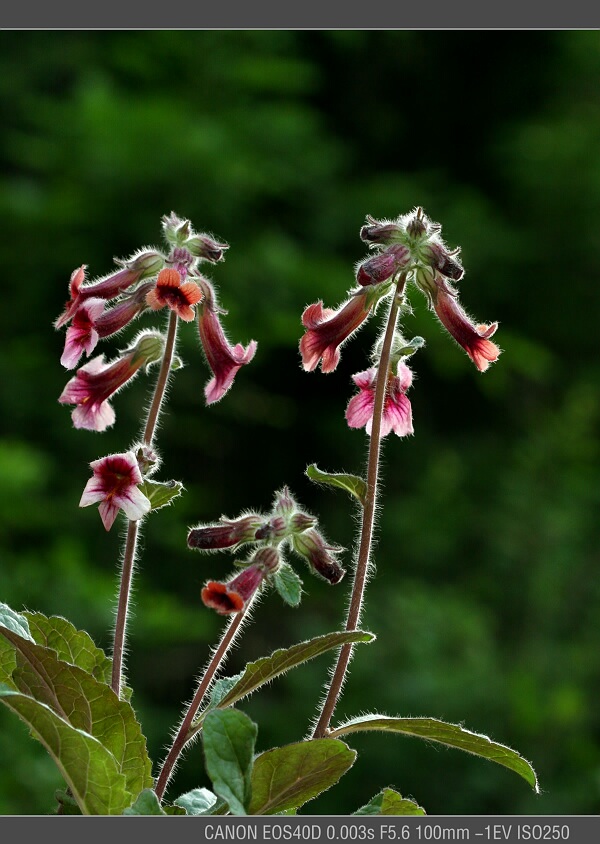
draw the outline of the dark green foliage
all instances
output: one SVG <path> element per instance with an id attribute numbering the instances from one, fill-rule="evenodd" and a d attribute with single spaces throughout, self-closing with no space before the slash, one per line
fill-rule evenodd
<path id="1" fill-rule="evenodd" d="M 0 452 L 0 602 L 63 617 L 108 650 L 120 541 L 118 525 L 107 535 L 95 508 L 77 509 L 92 459 L 128 448 L 137 439 L 152 373 L 115 397 L 116 426 L 101 435 L 71 429 L 69 410 L 56 401 L 69 376 L 59 364 L 64 336 L 51 328 L 66 298 L 70 272 L 86 262 L 91 278 L 110 271 L 112 258 L 159 241 L 159 218 L 173 209 L 231 244 L 225 263 L 211 269 L 233 342 L 259 341 L 256 357 L 220 404 L 204 409 L 202 390 L 208 377 L 193 324 L 183 327 L 178 351 L 186 366 L 176 372 L 159 434 L 161 477 L 181 479 L 186 492 L 147 521 L 128 644 L 128 678 L 152 759 L 158 759 L 222 624 L 199 603 L 202 582 L 226 573 L 217 557 L 200 559 L 185 548 L 187 525 L 256 506 L 286 483 L 320 520 L 330 541 L 349 547 L 356 532 L 354 505 L 344 495 L 316 487 L 303 473 L 310 463 L 358 476 L 364 474 L 365 434 L 346 428 L 343 413 L 374 337 L 370 322 L 347 346 L 335 374 L 301 372 L 297 348 L 302 308 L 319 298 L 335 307 L 353 283 L 353 264 L 366 256 L 358 235 L 366 213 L 392 217 L 418 204 L 442 224 L 449 246 L 461 245 L 466 275 L 459 283 L 464 307 L 481 321 L 499 320 L 500 360 L 483 376 L 441 329 L 420 296 L 404 323 L 405 335 L 423 335 L 427 345 L 412 358 L 414 438 L 385 442 L 376 559 L 363 624 L 379 637 L 372 647 L 356 649 L 339 716 L 368 709 L 461 722 L 517 749 L 534 764 L 544 792 L 538 797 L 515 776 L 452 751 L 434 754 L 425 744 L 357 734 L 358 761 L 337 786 L 309 804 L 311 812 L 350 813 L 387 782 L 435 813 L 598 813 L 600 650 L 598 555 L 600 371 L 597 349 L 600 156 L 597 80 L 600 67 L 599 32 L 204 31 L 2 32 L 0 229 L 4 264 L 0 408 L 4 424 Z M 344 612 L 347 582 L 333 588 L 312 578 L 300 607 L 289 610 L 274 593 L 262 601 L 226 669 L 233 675 L 259 656 L 338 628 Z M 0 814 L 54 812 L 54 790 L 65 787 L 46 754 L 10 711 L 0 709 Z M 243 703 L 260 728 L 258 752 L 297 741 L 312 720 L 331 654 L 287 674 Z M 198 766 L 183 761 L 168 797 L 211 785 L 198 779 Z M 0 645 L 0 679 L 13 673 L 14 650 Z M 130 339 L 125 334 L 100 348 L 109 357 Z"/>

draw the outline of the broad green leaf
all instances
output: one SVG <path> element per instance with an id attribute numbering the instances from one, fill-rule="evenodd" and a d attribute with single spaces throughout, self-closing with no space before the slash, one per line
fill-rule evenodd
<path id="1" fill-rule="evenodd" d="M 100 682 L 81 668 L 60 660 L 54 650 L 22 638 L 11 631 L 0 627 L 0 633 L 15 646 L 17 653 L 17 666 L 13 673 L 13 680 L 19 691 L 48 706 L 61 718 L 76 729 L 81 730 L 97 739 L 113 756 L 120 772 L 125 776 L 127 788 L 134 797 L 144 788 L 152 785 L 151 764 L 147 754 L 146 742 L 131 706 L 127 701 L 119 700 L 110 687 Z"/>
<path id="2" fill-rule="evenodd" d="M 165 804 L 164 803 L 163 808 L 166 815 L 170 815 L 179 816 L 187 814 L 184 808 L 175 805 Z"/>
<path id="3" fill-rule="evenodd" d="M 377 731 L 394 732 L 441 743 L 450 747 L 461 749 L 475 755 L 488 759 L 514 771 L 525 779 L 538 794 L 539 788 L 535 772 L 531 764 L 515 751 L 508 747 L 493 741 L 485 735 L 472 732 L 458 725 L 448 723 L 432 718 L 412 718 L 390 717 L 374 714 L 369 714 L 351 720 L 331 730 L 330 736 L 338 736 L 360 731 Z"/>
<path id="4" fill-rule="evenodd" d="M 239 681 L 243 675 L 243 671 L 238 674 L 216 680 L 211 690 L 210 703 L 210 708 L 216 708 L 222 700 Z"/>
<path id="5" fill-rule="evenodd" d="M 80 808 L 77 802 L 67 790 L 60 789 L 55 792 L 55 797 L 59 805 L 61 811 L 56 814 L 67 815 L 81 815 L 82 813 Z"/>
<path id="6" fill-rule="evenodd" d="M 424 816 L 426 813 L 423 808 L 414 801 L 403 797 L 397 792 L 389 788 L 385 788 L 378 794 L 367 804 L 355 812 L 354 815 L 413 815 Z"/>
<path id="7" fill-rule="evenodd" d="M 295 645 L 289 648 L 277 650 L 269 656 L 247 664 L 240 678 L 227 693 L 221 699 L 217 707 L 223 709 L 234 704 L 251 693 L 264 684 L 291 669 L 333 648 L 348 643 L 370 642 L 375 639 L 374 634 L 362 631 L 329 633 Z M 188 741 L 201 727 L 205 713 L 201 713 L 188 734 Z"/>
<path id="8" fill-rule="evenodd" d="M 302 592 L 302 581 L 292 567 L 286 563 L 282 563 L 273 577 L 273 583 L 277 591 L 284 602 L 290 606 L 295 607 L 300 604 Z"/>
<path id="9" fill-rule="evenodd" d="M 245 815 L 250 796 L 251 778 L 255 744 L 258 728 L 250 718 L 243 713 L 234 709 L 229 709 L 224 711 L 212 710 L 206 715 L 203 731 L 203 740 L 206 768 L 216 793 L 227 802 L 232 813 L 238 815 Z"/>
<path id="10" fill-rule="evenodd" d="M 174 499 L 180 495 L 183 489 L 183 483 L 173 480 L 166 482 L 159 482 L 148 479 L 139 484 L 139 489 L 150 501 L 152 510 L 156 510 L 170 504 Z"/>
<path id="11" fill-rule="evenodd" d="M 0 603 L 0 626 L 1 626 L 15 633 L 21 637 L 30 641 L 34 641 L 31 635 L 27 619 L 24 615 L 21 615 L 12 610 L 7 604 Z"/>
<path id="12" fill-rule="evenodd" d="M 300 807 L 335 784 L 353 764 L 357 754 L 344 743 L 336 739 L 326 738 L 300 742 L 266 751 L 255 758 L 251 781 L 252 793 L 248 813 L 252 815 L 268 815 L 282 812 Z"/>
<path id="13" fill-rule="evenodd" d="M 160 803 L 156 794 L 152 789 L 146 787 L 139 795 L 133 805 L 123 810 L 123 815 L 154 815 L 165 816 L 166 812 L 162 810 Z"/>
<path id="14" fill-rule="evenodd" d="M 342 489 L 354 497 L 364 506 L 366 497 L 367 487 L 366 482 L 361 478 L 352 474 L 332 473 L 327 473 L 320 470 L 316 464 L 312 464 L 307 467 L 305 474 L 312 480 L 317 483 L 337 487 Z"/>
<path id="15" fill-rule="evenodd" d="M 78 630 L 67 620 L 59 616 L 48 617 L 38 612 L 26 612 L 22 615 L 27 619 L 32 637 L 37 644 L 53 649 L 57 654 L 60 660 L 75 665 L 94 676 L 98 681 L 110 685 L 112 673 L 112 662 L 101 649 L 97 647 L 87 632 Z"/>
<path id="16" fill-rule="evenodd" d="M 227 809 L 227 804 L 207 788 L 197 788 L 181 795 L 174 802 L 175 805 L 183 808 L 188 815 L 213 815 Z"/>
<path id="17" fill-rule="evenodd" d="M 11 688 L 16 689 L 12 676 L 13 672 L 16 667 L 16 655 L 14 646 L 4 637 L 0 635 L 0 682 L 10 686 Z"/>
<path id="18" fill-rule="evenodd" d="M 74 728 L 45 704 L 9 687 L 0 685 L 0 700 L 20 717 L 51 755 L 84 815 L 120 815 L 133 799 L 133 795 L 127 790 L 125 777 L 119 770 L 114 755 L 96 739 L 82 730 Z"/>

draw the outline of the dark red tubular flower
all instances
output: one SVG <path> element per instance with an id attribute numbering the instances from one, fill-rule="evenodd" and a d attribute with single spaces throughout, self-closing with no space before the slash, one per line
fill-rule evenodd
<path id="1" fill-rule="evenodd" d="M 480 372 L 486 371 L 491 363 L 495 362 L 501 353 L 500 348 L 488 339 L 494 334 L 498 327 L 497 323 L 476 325 L 468 316 L 458 301 L 456 294 L 450 291 L 446 285 L 439 282 L 437 292 L 432 298 L 433 307 L 438 317 L 451 336 L 461 345 Z"/>
<path id="2" fill-rule="evenodd" d="M 253 359 L 257 346 L 256 341 L 252 340 L 245 349 L 240 343 L 232 347 L 227 340 L 220 322 L 218 314 L 221 312 L 217 305 L 215 293 L 211 284 L 204 278 L 198 276 L 199 286 L 204 297 L 198 308 L 198 316 L 199 332 L 203 350 L 208 364 L 214 376 L 205 387 L 205 395 L 206 403 L 210 405 L 220 400 L 230 388 L 239 369 Z"/>
<path id="3" fill-rule="evenodd" d="M 302 364 L 305 371 L 313 371 L 321 360 L 321 369 L 323 373 L 334 372 L 340 360 L 340 346 L 357 330 L 370 314 L 371 305 L 368 301 L 368 291 L 361 291 L 353 296 L 336 311 L 324 308 L 321 300 L 307 307 L 302 316 L 302 323 L 307 330 L 300 341 L 299 347 L 302 358 Z"/>
<path id="4" fill-rule="evenodd" d="M 209 551 L 235 548 L 242 544 L 258 540 L 262 537 L 257 536 L 257 532 L 265 523 L 265 519 L 257 514 L 251 514 L 234 520 L 222 518 L 219 524 L 202 526 L 190 529 L 187 540 L 188 547 L 202 551 Z"/>

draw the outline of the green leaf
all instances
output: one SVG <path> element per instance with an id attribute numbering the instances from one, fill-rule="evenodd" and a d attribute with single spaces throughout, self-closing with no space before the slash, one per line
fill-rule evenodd
<path id="1" fill-rule="evenodd" d="M 76 729 L 59 716 L 48 706 L 20 692 L 0 684 L 0 700 L 26 723 L 35 737 L 43 744 L 54 760 L 84 815 L 120 815 L 134 798 L 127 789 L 125 776 L 119 771 L 114 755 L 96 739 L 82 730 Z"/>
<path id="2" fill-rule="evenodd" d="M 77 815 L 81 816 L 81 811 L 77 802 L 66 790 L 59 789 L 55 793 L 55 797 L 60 807 L 60 812 L 57 811 L 57 814 L 68 815 Z"/>
<path id="3" fill-rule="evenodd" d="M 165 816 L 166 812 L 162 810 L 159 799 L 154 791 L 149 788 L 145 788 L 139 795 L 134 804 L 123 811 L 122 815 L 156 815 Z"/>
<path id="4" fill-rule="evenodd" d="M 300 807 L 335 784 L 346 771 L 353 765 L 357 754 L 343 742 L 335 739 L 326 738 L 304 741 L 273 749 L 261 754 L 255 759 L 251 782 L 252 794 L 248 813 L 252 815 L 268 815 L 282 812 Z"/>
<path id="5" fill-rule="evenodd" d="M 424 816 L 426 813 L 423 808 L 414 801 L 403 797 L 397 792 L 389 788 L 385 788 L 378 794 L 367 804 L 355 812 L 354 815 L 413 815 Z"/>
<path id="6" fill-rule="evenodd" d="M 351 720 L 330 731 L 330 736 L 338 736 L 360 731 L 376 731 L 395 732 L 441 743 L 450 747 L 458 748 L 478 756 L 488 759 L 514 771 L 525 779 L 538 794 L 540 792 L 535 772 L 531 764 L 515 751 L 508 747 L 493 741 L 485 735 L 472 732 L 458 725 L 448 723 L 432 718 L 410 718 L 390 717 L 374 714 L 369 714 Z"/>
<path id="7" fill-rule="evenodd" d="M 21 637 L 30 641 L 34 641 L 31 635 L 27 619 L 14 611 L 6 604 L 0 603 L 0 626 L 5 628 Z"/>
<path id="8" fill-rule="evenodd" d="M 13 673 L 13 681 L 19 691 L 39 702 L 47 705 L 63 720 L 76 729 L 83 731 L 99 741 L 113 756 L 119 771 L 124 775 L 127 788 L 134 797 L 145 787 L 152 785 L 151 764 L 147 754 L 146 742 L 131 706 L 127 701 L 119 700 L 110 687 L 99 681 L 79 667 L 60 660 L 53 649 L 39 645 L 0 626 L 0 633 L 15 646 L 17 666 Z"/>
<path id="9" fill-rule="evenodd" d="M 238 674 L 216 680 L 211 690 L 210 705 L 211 708 L 216 708 L 222 700 L 240 680 L 243 674 L 243 672 L 238 673 Z"/>
<path id="10" fill-rule="evenodd" d="M 207 788 L 197 788 L 181 795 L 174 801 L 175 805 L 183 808 L 188 815 L 212 815 L 217 814 L 227 808 L 227 804 Z"/>
<path id="11" fill-rule="evenodd" d="M 303 584 L 301 579 L 290 565 L 286 563 L 282 563 L 273 576 L 273 583 L 277 591 L 285 603 L 294 608 L 300 604 Z"/>
<path id="12" fill-rule="evenodd" d="M 353 496 L 364 506 L 366 497 L 367 486 L 365 481 L 361 478 L 352 474 L 332 473 L 327 473 L 320 470 L 316 464 L 312 464 L 307 467 L 305 474 L 312 480 L 317 483 L 341 488 Z"/>
<path id="13" fill-rule="evenodd" d="M 97 647 L 87 632 L 78 630 L 67 620 L 59 616 L 47 617 L 39 612 L 25 612 L 23 616 L 27 619 L 33 640 L 38 644 L 52 649 L 56 652 L 60 660 L 77 666 L 93 676 L 100 682 L 110 685 L 112 674 L 112 662 L 101 649 Z"/>
<path id="14" fill-rule="evenodd" d="M 156 510 L 170 504 L 176 497 L 180 496 L 184 486 L 181 482 L 173 480 L 166 482 L 159 482 L 147 479 L 139 484 L 139 488 L 144 495 L 150 500 L 151 506 L 151 510 Z"/>
<path id="15" fill-rule="evenodd" d="M 255 743 L 258 729 L 250 718 L 240 711 L 229 709 L 224 711 L 212 710 L 206 715 L 203 731 L 203 741 L 207 773 L 212 781 L 215 792 L 227 802 L 232 813 L 238 815 L 245 815 L 250 796 L 250 786 Z"/>
<path id="16" fill-rule="evenodd" d="M 348 643 L 370 642 L 377 638 L 371 633 L 362 631 L 329 633 L 295 645 L 289 648 L 276 650 L 269 656 L 247 664 L 240 678 L 218 703 L 218 707 L 222 709 L 232 705 L 253 692 L 261 686 L 289 670 L 333 648 Z M 206 713 L 202 713 L 196 720 L 188 735 L 188 740 L 200 729 Z"/>

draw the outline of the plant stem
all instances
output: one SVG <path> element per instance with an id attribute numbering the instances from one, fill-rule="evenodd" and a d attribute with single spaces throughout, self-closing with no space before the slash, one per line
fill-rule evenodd
<path id="1" fill-rule="evenodd" d="M 144 443 L 151 447 L 160 411 L 165 396 L 167 383 L 173 360 L 175 349 L 178 321 L 178 317 L 176 311 L 170 311 L 170 317 L 161 366 L 158 377 L 153 398 L 148 414 L 143 436 Z"/>
<path id="2" fill-rule="evenodd" d="M 379 459 L 381 444 L 381 428 L 392 343 L 396 327 L 400 301 L 406 281 L 406 274 L 402 273 L 398 280 L 391 303 L 378 367 L 375 391 L 372 427 L 369 446 L 366 483 L 367 487 L 362 517 L 360 542 L 352 590 L 345 627 L 345 631 L 353 631 L 358 628 L 364 597 L 367 576 L 369 571 L 378 488 Z M 318 721 L 313 733 L 313 738 L 319 738 L 327 735 L 330 722 L 342 690 L 353 651 L 353 644 L 346 644 L 340 648 L 336 663 Z"/>
<path id="3" fill-rule="evenodd" d="M 114 640 L 112 658 L 112 680 L 111 685 L 113 690 L 118 697 L 121 695 L 123 660 L 131 585 L 139 530 L 139 522 L 129 520 L 120 579 L 118 603 L 115 623 Z"/>
<path id="4" fill-rule="evenodd" d="M 114 634 L 112 674 L 111 686 L 117 696 L 121 696 L 124 651 L 132 581 L 141 520 L 135 521 L 130 520 L 128 524 L 119 588 L 119 592 Z M 163 355 L 160 369 L 144 429 L 143 440 L 146 445 L 151 446 L 156 429 L 160 411 L 165 395 L 175 349 L 178 323 L 177 313 L 171 310 Z"/>
<path id="5" fill-rule="evenodd" d="M 203 699 L 211 684 L 215 675 L 241 627 L 243 621 L 247 614 L 247 608 L 245 610 L 233 616 L 214 652 L 212 657 L 199 682 L 197 689 L 189 706 L 182 720 L 179 728 L 164 762 L 155 786 L 155 791 L 159 800 L 162 800 L 164 793 L 177 761 L 185 745 L 189 739 L 188 736 L 194 719 L 199 709 Z"/>

